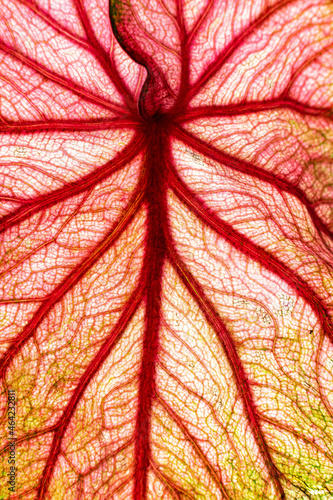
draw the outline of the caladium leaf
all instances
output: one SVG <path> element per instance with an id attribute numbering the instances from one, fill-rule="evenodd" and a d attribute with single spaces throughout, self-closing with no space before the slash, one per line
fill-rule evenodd
<path id="1" fill-rule="evenodd" d="M 333 215 L 333 91 L 333 4 L 323 0 L 288 0 L 273 2 L 173 0 L 141 2 L 134 0 L 2 0 L 0 20 L 0 142 L 0 250 L 1 498 L 44 499 L 114 499 L 293 500 L 333 498 Z"/>

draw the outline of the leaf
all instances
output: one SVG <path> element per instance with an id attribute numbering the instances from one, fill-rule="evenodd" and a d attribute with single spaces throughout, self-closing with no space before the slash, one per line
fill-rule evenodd
<path id="1" fill-rule="evenodd" d="M 48 499 L 123 499 L 284 500 L 325 499 L 333 498 L 333 245 L 332 94 L 333 7 L 327 1 L 234 2 L 110 0 L 66 0 L 57 3 L 40 0 L 11 0 L 1 4 L 0 28 L 1 122 L 0 262 L 1 498 Z"/>

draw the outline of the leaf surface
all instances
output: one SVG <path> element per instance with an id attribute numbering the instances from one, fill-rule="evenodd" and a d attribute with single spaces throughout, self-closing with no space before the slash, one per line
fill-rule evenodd
<path id="1" fill-rule="evenodd" d="M 0 179 L 0 262 L 1 498 L 43 499 L 186 500 L 283 500 L 328 499 L 333 497 L 333 347 L 332 89 L 333 7 L 324 0 L 265 2 L 184 1 L 90 0 L 45 1 L 41 0 L 2 0 L 0 22 Z"/>

